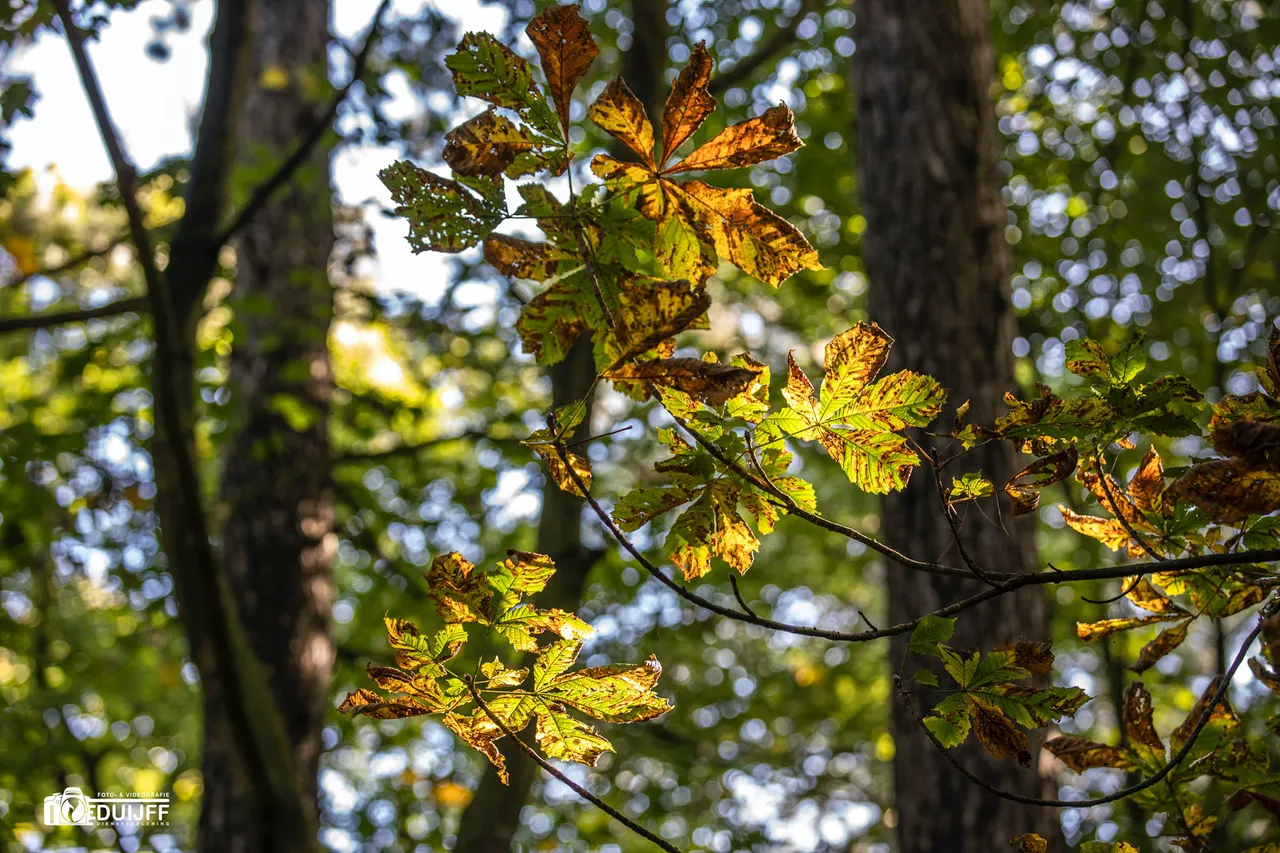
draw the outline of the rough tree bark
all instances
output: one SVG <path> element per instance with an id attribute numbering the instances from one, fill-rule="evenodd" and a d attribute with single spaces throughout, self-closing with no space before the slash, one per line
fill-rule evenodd
<path id="1" fill-rule="evenodd" d="M 1011 343 L 1016 329 L 1009 284 L 1010 252 L 1005 237 L 1006 214 L 1000 191 L 997 131 L 989 88 L 995 74 L 986 0 L 860 0 L 857 10 L 854 78 L 858 93 L 857 146 L 862 209 L 867 221 L 862 253 L 870 284 L 870 316 L 898 339 L 893 352 L 897 365 L 937 376 L 953 397 L 938 423 L 946 433 L 955 406 L 970 399 L 970 422 L 989 422 L 1001 412 L 1001 395 L 1014 387 Z M 1055 813 L 1014 804 L 982 792 L 950 768 L 899 705 L 894 709 L 896 807 L 903 853 L 980 853 L 1006 848 L 1012 835 L 1035 831 L 1055 838 Z M 920 557 L 959 562 L 928 465 L 917 471 L 905 491 L 884 500 L 882 529 L 891 545 Z M 1047 609 L 1041 591 L 1028 589 L 965 615 L 957 625 L 956 647 L 992 646 L 1006 639 L 1048 637 Z M 1006 572 L 1032 571 L 1036 558 L 1032 520 L 1010 518 L 1005 507 L 1002 528 L 971 511 L 963 530 L 968 550 L 981 563 Z M 901 622 L 983 588 L 980 583 L 890 569 L 890 622 Z M 1025 793 L 1044 793 L 1045 783 L 1032 771 L 987 759 L 978 747 L 966 746 L 956 756 L 996 786 Z M 960 470 L 981 469 L 993 482 L 1002 483 L 1016 470 L 1011 450 L 993 445 L 966 458 Z M 906 637 L 894 641 L 891 660 L 902 660 Z M 932 705 L 923 693 L 914 699 L 918 710 Z"/>
<path id="2" fill-rule="evenodd" d="M 233 413 L 221 477 L 221 553 L 254 654 L 269 673 L 274 700 L 284 719 L 312 836 L 315 831 L 318 762 L 334 652 L 328 629 L 334 595 L 331 567 L 336 548 L 330 481 L 330 450 L 327 433 L 331 380 L 326 339 L 334 307 L 326 269 L 333 242 L 327 149 L 321 144 L 287 189 L 261 209 L 235 241 L 237 271 L 232 300 L 238 326 L 229 368 Z M 307 96 L 309 82 L 327 75 L 328 3 L 311 0 L 277 0 L 259 5 L 254 22 L 252 82 L 239 117 L 239 146 L 244 162 L 279 161 L 315 123 L 325 105 Z M 257 828 L 274 820 L 237 780 L 236 761 L 219 708 L 216 682 L 206 685 L 205 796 L 198 847 L 210 853 L 255 853 L 261 849 Z"/>
<path id="3" fill-rule="evenodd" d="M 504 786 L 488 766 L 474 797 L 461 818 L 455 849 L 469 853 L 508 853 L 538 769 L 521 751 L 506 745 L 505 751 L 511 782 Z M 559 569 L 544 593 L 539 595 L 539 605 L 572 611 L 578 610 L 588 574 L 599 555 L 583 546 L 581 539 L 582 500 L 562 491 L 548 479 L 542 491 L 542 508 L 538 536 L 538 550 L 551 556 Z M 651 118 L 660 116 L 663 73 L 666 66 L 667 0 L 632 0 L 633 44 L 624 57 L 622 75 L 647 109 Z M 553 408 L 582 399 L 590 389 L 596 374 L 590 337 L 580 338 L 564 361 L 549 369 L 553 395 Z M 583 428 L 590 429 L 592 406 L 589 400 Z M 632 160 L 629 152 L 615 151 L 616 156 Z"/>

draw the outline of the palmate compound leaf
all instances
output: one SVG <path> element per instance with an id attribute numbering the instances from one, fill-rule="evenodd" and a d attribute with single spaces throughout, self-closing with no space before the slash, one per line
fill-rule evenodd
<path id="1" fill-rule="evenodd" d="M 672 478 L 669 485 L 636 489 L 619 499 L 612 516 L 622 530 L 630 532 L 680 507 L 686 507 L 673 524 L 664 542 L 667 554 L 689 581 L 710 572 L 712 557 L 718 557 L 742 574 L 750 567 L 760 542 L 747 522 L 742 509 L 752 516 L 759 535 L 769 534 L 788 506 L 762 490 L 702 448 L 691 445 L 672 430 L 662 430 L 659 435 L 674 455 L 657 463 L 657 470 Z M 786 473 L 792 457 L 782 442 L 748 449 L 742 436 L 711 423 L 702 423 L 700 431 L 705 439 L 715 444 L 726 459 L 745 459 L 751 455 L 772 484 L 803 509 L 814 511 L 817 505 L 812 485 Z M 740 394 L 726 403 L 724 409 L 749 419 L 759 417 L 768 394 L 768 373 L 763 368 Z M 698 402 L 677 390 L 662 389 L 664 406 L 693 421 L 700 415 Z M 760 366 L 746 355 L 735 357 L 730 364 Z"/>
<path id="2" fill-rule="evenodd" d="M 819 395 L 790 353 L 788 357 L 788 378 L 783 394 L 789 406 L 772 415 L 761 426 L 774 441 L 790 438 L 819 442 L 855 485 L 871 493 L 885 493 L 903 488 L 920 459 L 897 430 L 928 425 L 939 413 L 947 395 L 935 379 L 905 370 L 874 380 L 887 359 L 892 339 L 875 324 L 859 324 L 832 339 L 825 351 L 826 372 Z"/>
<path id="3" fill-rule="evenodd" d="M 984 656 L 977 650 L 962 653 L 933 638 L 947 634 L 949 620 L 937 620 L 926 625 L 922 620 L 913 635 L 908 647 L 923 653 L 938 656 L 959 689 L 938 703 L 923 722 L 945 748 L 957 746 L 973 733 L 987 752 L 997 758 L 1016 759 L 1025 766 L 1031 759 L 1025 731 L 1042 727 L 1075 713 L 1089 698 L 1081 689 L 1060 687 L 1034 688 L 1013 683 L 1031 677 L 1047 674 L 1051 668 L 1053 656 L 1048 643 L 1022 641 L 1004 646 Z"/>
<path id="4" fill-rule="evenodd" d="M 634 195 L 639 212 L 656 223 L 654 252 L 668 275 L 700 282 L 715 271 L 717 257 L 733 263 L 748 274 L 776 286 L 801 269 L 821 269 L 816 253 L 793 225 L 753 200 L 751 190 L 718 188 L 696 180 L 678 184 L 671 176 L 687 171 L 735 168 L 782 156 L 801 147 L 790 109 L 784 106 L 774 107 L 761 116 L 729 127 L 673 166 L 664 165 L 714 109 L 715 101 L 708 88 L 712 63 L 704 45 L 699 43 L 692 52 L 689 64 L 682 70 L 667 101 L 662 122 L 664 137 L 662 154 L 654 157 L 654 132 L 642 105 L 620 78 L 613 80 L 587 113 L 593 122 L 627 146 L 640 158 L 640 164 L 625 163 L 607 155 L 597 155 L 591 169 L 614 191 Z"/>
<path id="5" fill-rule="evenodd" d="M 542 647 L 516 645 L 537 654 L 531 670 L 509 667 L 498 658 L 481 663 L 475 685 L 488 709 L 473 706 L 473 695 L 463 679 L 445 667 L 468 639 L 462 622 L 487 626 L 496 633 L 503 633 L 504 616 L 516 611 L 531 611 L 541 618 L 560 611 L 539 611 L 519 599 L 543 590 L 556 568 L 546 555 L 514 551 L 495 570 L 484 575 L 455 553 L 438 559 L 428 574 L 429 587 L 447 625 L 428 639 L 409 621 L 387 618 L 388 639 L 397 651 L 397 667 L 369 667 L 369 677 L 384 694 L 362 688 L 348 695 L 339 710 L 385 720 L 442 713 L 444 725 L 492 761 L 504 783 L 508 780 L 504 759 L 496 744 L 505 735 L 502 726 L 518 734 L 536 719 L 535 742 L 547 756 L 593 765 L 601 753 L 613 749 L 607 740 L 572 715 L 571 711 L 608 723 L 638 722 L 655 718 L 671 709 L 670 702 L 653 692 L 662 670 L 654 656 L 640 664 L 619 664 L 572 670 L 588 627 L 574 616 L 571 622 L 559 617 L 524 626 L 531 636 L 539 630 L 556 630 L 562 637 Z M 488 604 L 490 616 L 477 615 Z"/>
<path id="6" fill-rule="evenodd" d="M 406 218 L 410 223 L 409 243 L 415 252 L 432 251 L 456 253 L 476 245 L 505 219 L 507 212 L 501 179 L 480 177 L 451 180 L 431 173 L 406 161 L 400 161 L 381 171 L 378 176 L 391 193 L 396 206 L 396 213 Z"/>

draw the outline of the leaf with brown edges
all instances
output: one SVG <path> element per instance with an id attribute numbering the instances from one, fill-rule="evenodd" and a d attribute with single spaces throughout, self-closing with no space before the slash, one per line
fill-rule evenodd
<path id="1" fill-rule="evenodd" d="M 692 136 L 717 106 L 717 102 L 708 89 L 713 65 L 712 60 L 704 42 L 699 42 L 693 47 L 688 64 L 681 70 L 666 101 L 662 122 L 662 154 L 658 166 L 663 166 L 676 152 L 682 144 Z"/>
<path id="2" fill-rule="evenodd" d="M 542 68 L 552 100 L 556 108 L 564 138 L 568 139 L 570 106 L 573 91 L 599 54 L 599 49 L 590 31 L 587 21 L 580 16 L 578 5 L 550 5 L 533 18 L 526 28 L 526 33 L 539 53 Z"/>

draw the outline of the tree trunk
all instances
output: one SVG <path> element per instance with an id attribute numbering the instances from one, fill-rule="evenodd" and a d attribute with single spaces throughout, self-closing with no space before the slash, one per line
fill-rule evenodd
<path id="1" fill-rule="evenodd" d="M 987 6 L 984 0 L 859 0 L 853 75 L 859 98 L 857 139 L 862 206 L 867 223 L 861 250 L 870 283 L 870 316 L 896 337 L 895 364 L 936 376 L 952 397 L 934 431 L 949 432 L 953 408 L 968 398 L 970 422 L 989 423 L 1002 412 L 1001 395 L 1014 387 L 1011 346 L 1016 320 L 1010 304 L 1010 252 L 1005 238 L 1006 212 L 1002 201 L 997 134 L 989 88 L 995 76 Z M 983 792 L 952 769 L 899 705 L 894 712 L 896 807 L 903 853 L 985 853 L 1006 848 L 1012 835 L 1036 831 L 1052 839 L 1057 833 L 1054 812 L 1014 804 Z M 907 489 L 884 500 L 882 528 L 890 544 L 916 556 L 960 564 L 927 462 L 912 478 Z M 1029 589 L 961 615 L 953 645 L 989 648 L 1008 638 L 1048 639 L 1047 607 L 1040 590 Z M 980 564 L 1011 573 L 1035 569 L 1034 518 L 1012 519 L 1005 506 L 999 526 L 971 510 L 962 531 L 969 551 Z M 984 588 L 980 583 L 917 573 L 891 565 L 889 583 L 890 623 L 902 622 Z M 995 786 L 1028 794 L 1045 794 L 1045 781 L 1014 763 L 992 761 L 976 745 L 966 744 L 955 756 Z M 949 476 L 980 468 L 990 480 L 1001 485 L 1016 469 L 1012 450 L 992 444 L 967 456 Z M 921 692 L 913 701 L 922 713 L 938 698 Z M 903 660 L 906 637 L 893 642 L 891 661 Z"/>
<path id="2" fill-rule="evenodd" d="M 508 853 L 538 767 L 516 748 L 507 746 L 503 749 L 510 775 L 509 785 L 503 785 L 488 766 L 474 797 L 462 817 L 454 850 L 470 853 Z M 542 490 L 542 507 L 538 537 L 538 550 L 554 558 L 558 571 L 538 601 L 539 605 L 577 611 L 589 571 L 599 556 L 583 547 L 581 540 L 582 499 L 567 494 L 548 478 Z M 652 118 L 661 116 L 659 95 L 666 65 L 667 0 L 632 0 L 633 44 L 624 57 L 623 75 Z M 596 374 L 590 337 L 583 337 L 576 342 L 564 361 L 550 368 L 554 408 L 582 399 L 590 389 Z M 581 430 L 589 430 L 593 408 L 590 400 Z M 614 155 L 633 160 L 630 154 L 615 150 Z"/>
<path id="3" fill-rule="evenodd" d="M 327 150 L 319 145 L 308 166 L 243 230 L 235 242 L 237 271 L 232 301 L 237 323 L 230 368 L 233 413 L 221 480 L 221 551 L 250 645 L 269 675 L 274 699 L 284 719 L 312 838 L 316 822 L 317 772 L 334 652 L 328 624 L 334 593 L 331 571 L 337 542 L 334 531 L 327 424 L 332 387 L 326 339 L 334 308 L 326 269 L 333 242 Z M 242 157 L 260 166 L 265 156 L 276 163 L 294 147 L 325 106 L 307 95 L 327 72 L 328 4 L 311 0 L 274 0 L 260 5 L 256 14 L 252 81 L 239 122 Z M 198 848 L 209 853 L 256 853 L 263 850 L 263 831 L 274 819 L 241 783 L 215 683 L 206 684 L 205 794 Z"/>

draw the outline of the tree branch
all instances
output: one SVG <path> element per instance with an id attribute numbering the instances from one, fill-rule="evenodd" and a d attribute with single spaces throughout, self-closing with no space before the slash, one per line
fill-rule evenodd
<path id="1" fill-rule="evenodd" d="M 840 642 L 865 642 L 909 633 L 923 620 L 923 616 L 885 628 L 858 632 L 846 632 L 780 622 L 720 605 L 691 591 L 668 576 L 649 560 L 644 555 L 617 526 L 610 515 L 591 494 L 580 476 L 568 461 L 563 443 L 557 443 L 556 448 L 567 473 L 600 521 L 619 545 L 653 577 L 681 598 L 716 615 L 782 632 Z M 1148 563 L 1064 572 L 1052 570 L 1030 574 L 987 574 L 998 581 L 994 586 L 931 612 L 927 616 L 950 617 L 987 601 L 1028 586 L 1053 585 L 1122 578 L 1155 570 L 1174 571 L 1220 566 L 1280 561 L 1280 548 L 1248 552 L 1206 555 Z"/>
<path id="2" fill-rule="evenodd" d="M 508 737 L 533 761 L 580 796 L 600 809 L 630 830 L 656 845 L 668 853 L 682 853 L 679 849 L 616 810 L 568 777 L 521 740 L 488 706 L 478 692 L 470 675 L 463 675 L 464 680 L 474 700 L 479 707 L 500 730 Z"/>
<path id="3" fill-rule="evenodd" d="M 296 171 L 309 157 L 318 142 L 331 127 L 341 105 L 354 85 L 363 77 L 368 60 L 381 28 L 383 16 L 390 5 L 390 0 L 382 0 L 377 10 L 363 45 L 353 63 L 351 80 L 334 95 L 326 109 L 271 176 L 255 188 L 248 201 L 214 239 L 219 246 L 224 245 L 251 220 L 258 210 L 268 202 L 273 194 L 287 183 Z"/>
<path id="4" fill-rule="evenodd" d="M 0 334 L 16 331 L 46 328 L 54 326 L 116 316 L 130 312 L 142 314 L 149 312 L 150 303 L 148 297 L 130 297 L 100 306 L 92 308 L 70 310 L 18 317 L 0 318 Z"/>
<path id="5" fill-rule="evenodd" d="M 738 61 L 730 70 L 718 74 L 710 80 L 708 87 L 711 93 L 719 94 L 745 80 L 759 68 L 772 60 L 796 39 L 798 27 L 809 14 L 820 9 L 818 0 L 805 0 L 800 8 L 787 24 L 778 30 L 768 39 L 759 46 L 756 51 Z"/>

